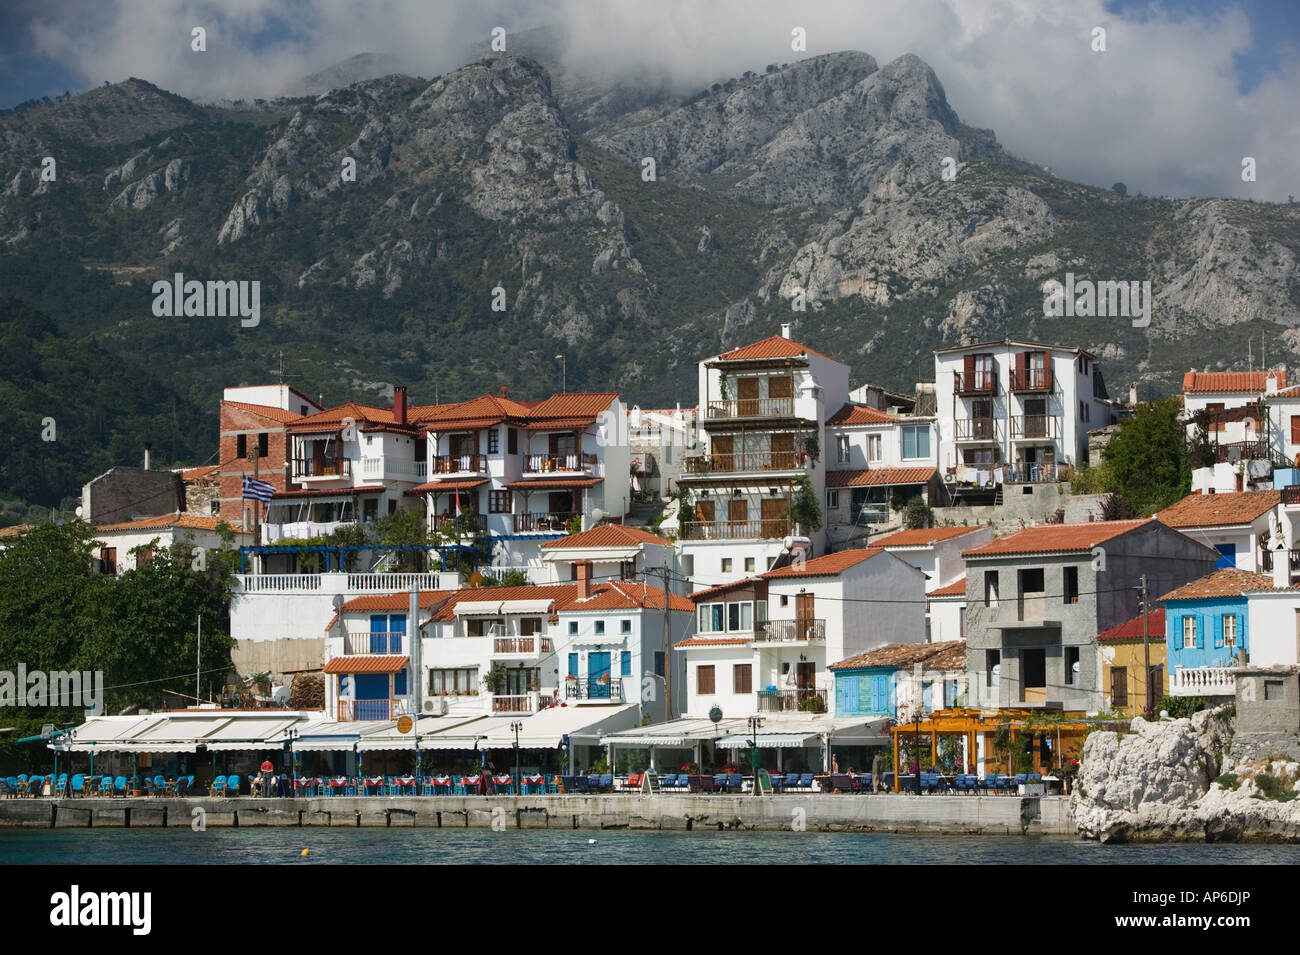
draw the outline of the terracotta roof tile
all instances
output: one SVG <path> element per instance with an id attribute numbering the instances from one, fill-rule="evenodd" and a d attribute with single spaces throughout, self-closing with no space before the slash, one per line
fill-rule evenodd
<path id="1" fill-rule="evenodd" d="M 506 421 L 524 422 L 531 413 L 533 405 L 520 402 L 498 395 L 485 395 L 470 400 L 450 405 L 433 406 L 433 410 L 423 413 L 417 423 L 433 431 L 446 431 L 468 428 L 485 427 L 495 423 Z"/>
<path id="2" fill-rule="evenodd" d="M 578 393 L 554 394 L 531 409 L 529 416 L 536 421 L 542 419 L 588 419 L 593 420 L 618 399 L 618 392 L 592 393 Z"/>
<path id="3" fill-rule="evenodd" d="M 552 490 L 576 488 L 587 488 L 602 483 L 603 478 L 593 477 L 558 477 L 556 478 L 541 478 L 530 480 L 523 480 L 506 483 L 506 487 L 513 490 Z"/>
<path id="4" fill-rule="evenodd" d="M 618 524 L 602 524 L 596 527 L 558 539 L 548 541 L 542 544 L 542 549 L 568 548 L 630 547 L 639 544 L 653 544 L 665 547 L 672 547 L 668 541 L 642 529 Z"/>
<path id="5" fill-rule="evenodd" d="M 793 357 L 803 357 L 809 354 L 814 354 L 824 358 L 831 357 L 792 340 L 777 334 L 766 339 L 733 349 L 716 357 L 721 360 L 736 360 Z"/>
<path id="6" fill-rule="evenodd" d="M 409 609 L 409 592 L 361 596 L 345 602 L 341 608 L 342 612 L 401 611 Z M 457 591 L 428 590 L 419 592 L 419 608 L 428 612 Z M 339 612 L 335 614 L 324 628 L 326 632 L 332 630 L 339 617 Z"/>
<path id="7" fill-rule="evenodd" d="M 429 492 L 440 492 L 466 490 L 475 488 L 488 483 L 489 478 L 465 478 L 460 479 L 434 480 L 412 488 L 405 494 L 412 495 Z"/>
<path id="8" fill-rule="evenodd" d="M 731 582 L 713 586 L 702 590 L 695 591 L 689 595 L 692 601 L 728 592 L 736 588 L 747 586 L 753 586 L 761 582 L 755 577 L 750 577 Z"/>
<path id="9" fill-rule="evenodd" d="M 290 411 L 276 407 L 253 404 L 244 402 L 222 400 L 222 406 L 230 406 L 262 416 L 283 423 L 289 423 L 299 420 L 302 416 Z"/>
<path id="10" fill-rule="evenodd" d="M 194 481 L 203 480 L 212 477 L 216 477 L 221 465 L 209 465 L 192 468 L 182 469 L 181 476 L 184 481 Z"/>
<path id="11" fill-rule="evenodd" d="M 931 598 L 952 597 L 965 597 L 967 589 L 965 576 L 954 582 L 930 592 L 927 597 Z"/>
<path id="12" fill-rule="evenodd" d="M 1171 527 L 1204 527 L 1248 524 L 1275 508 L 1280 502 L 1282 492 L 1278 490 L 1216 493 L 1207 495 L 1196 493 L 1190 494 L 1155 515 L 1156 519 Z"/>
<path id="13" fill-rule="evenodd" d="M 793 577 L 820 576 L 836 576 L 846 570 L 882 553 L 881 549 L 875 546 L 862 549 L 854 549 L 841 551 L 808 560 L 801 565 L 792 564 L 788 566 L 772 570 L 758 576 L 763 579 L 777 579 Z"/>
<path id="14" fill-rule="evenodd" d="M 630 581 L 610 581 L 593 588 L 592 596 L 585 599 L 575 596 L 566 603 L 557 602 L 556 612 L 564 612 L 649 609 L 662 611 L 664 607 L 664 590 L 640 582 Z M 669 593 L 669 610 L 694 613 L 694 605 L 687 597 Z"/>
<path id="15" fill-rule="evenodd" d="M 96 532 L 115 531 L 130 531 L 156 529 L 172 527 L 176 528 L 215 531 L 219 525 L 229 523 L 223 519 L 186 514 L 168 514 L 139 520 L 96 526 Z"/>
<path id="16" fill-rule="evenodd" d="M 892 424 L 898 421 L 898 417 L 868 406 L 846 403 L 827 420 L 828 425 Z"/>
<path id="17" fill-rule="evenodd" d="M 1047 524 L 1030 527 L 961 552 L 964 558 L 1044 553 L 1088 551 L 1099 544 L 1150 523 L 1150 519 L 1058 524 Z"/>
<path id="18" fill-rule="evenodd" d="M 306 432 L 336 430 L 341 427 L 345 419 L 351 419 L 359 428 L 368 425 L 397 425 L 392 409 L 361 405 L 355 402 L 349 401 L 343 405 L 310 415 L 297 418 L 291 425 L 289 430 L 296 432 Z M 406 427 L 415 427 L 413 423 Z"/>
<path id="19" fill-rule="evenodd" d="M 941 527 L 901 530 L 871 542 L 873 546 L 885 548 L 894 547 L 914 547 L 925 546 L 963 536 L 981 530 L 978 526 L 959 526 L 955 527 Z"/>
<path id="20" fill-rule="evenodd" d="M 1143 617 L 1140 615 L 1098 635 L 1098 639 L 1102 641 L 1108 641 L 1132 639 L 1141 639 L 1143 635 Z M 1163 643 L 1165 634 L 1165 610 L 1162 608 L 1147 614 L 1148 626 L 1149 633 L 1153 640 Z"/>
<path id="21" fill-rule="evenodd" d="M 0 538 L 16 537 L 34 529 L 38 525 L 30 524 L 19 524 L 0 528 Z"/>
<path id="22" fill-rule="evenodd" d="M 933 478 L 936 472 L 935 467 L 899 467 L 897 468 L 879 468 L 860 470 L 832 470 L 826 472 L 826 487 L 830 489 L 845 487 L 857 487 L 925 484 Z"/>
<path id="23" fill-rule="evenodd" d="M 924 669 L 953 669 L 965 666 L 965 641 L 948 641 L 937 643 L 900 644 L 888 644 L 830 665 L 827 669 L 836 670 L 860 669 L 871 667 L 910 667 L 916 663 L 922 663 Z M 933 662 L 941 657 L 948 666 L 935 666 Z M 956 662 L 958 653 L 961 661 Z"/>
<path id="24" fill-rule="evenodd" d="M 1209 575 L 1190 582 L 1160 597 L 1160 601 L 1201 599 L 1208 598 L 1241 596 L 1244 590 L 1273 589 L 1273 581 L 1271 576 L 1242 570 L 1235 568 L 1222 568 Z"/>
<path id="25" fill-rule="evenodd" d="M 276 491 L 273 495 L 273 500 L 288 499 L 307 497 L 345 496 L 362 493 L 370 493 L 382 491 L 386 489 L 384 485 L 366 485 L 329 489 L 300 489 L 285 491 Z"/>
<path id="26" fill-rule="evenodd" d="M 346 655 L 332 658 L 326 664 L 322 671 L 329 674 L 370 673 L 386 674 L 401 672 L 409 662 L 409 657 L 398 655 Z"/>
<path id="27" fill-rule="evenodd" d="M 752 637 L 733 637 L 693 636 L 672 644 L 676 648 L 705 647 L 714 646 L 743 646 L 752 642 Z"/>
<path id="28" fill-rule="evenodd" d="M 1285 389 L 1287 381 L 1285 368 L 1272 371 L 1185 372 L 1182 390 L 1184 394 L 1195 393 L 1256 393 L 1265 391 L 1267 377 L 1277 377 L 1279 389 Z"/>

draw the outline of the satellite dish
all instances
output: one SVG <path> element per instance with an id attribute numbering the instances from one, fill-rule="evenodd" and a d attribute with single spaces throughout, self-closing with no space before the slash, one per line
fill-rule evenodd
<path id="1" fill-rule="evenodd" d="M 720 722 L 723 717 L 723 713 L 719 706 L 715 705 L 710 710 L 708 715 L 711 721 L 716 724 Z"/>
<path id="2" fill-rule="evenodd" d="M 469 587 L 474 588 L 481 586 L 483 579 L 482 574 L 476 571 L 469 577 L 468 582 Z"/>
<path id="3" fill-rule="evenodd" d="M 783 546 L 786 551 L 792 550 L 794 542 L 794 538 L 790 536 L 786 536 L 783 541 Z"/>
<path id="4" fill-rule="evenodd" d="M 603 509 L 595 508 L 592 512 L 592 518 L 597 523 L 604 521 L 608 515 Z"/>

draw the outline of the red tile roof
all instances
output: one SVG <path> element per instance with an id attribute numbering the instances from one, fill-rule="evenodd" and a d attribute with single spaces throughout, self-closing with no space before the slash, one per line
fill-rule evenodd
<path id="1" fill-rule="evenodd" d="M 901 467 L 897 468 L 877 468 L 865 470 L 831 470 L 826 472 L 826 488 L 905 485 L 926 484 L 933 478 L 936 472 L 934 467 Z"/>
<path id="2" fill-rule="evenodd" d="M 475 488 L 487 483 L 489 479 L 485 478 L 466 478 L 460 479 L 436 480 L 421 484 L 407 491 L 408 496 L 428 492 L 440 492 L 466 490 Z"/>
<path id="3" fill-rule="evenodd" d="M 355 674 L 359 673 L 382 674 L 397 673 L 404 669 L 410 660 L 407 656 L 395 655 L 346 655 L 333 658 L 326 663 L 323 672 L 331 674 Z"/>
<path id="4" fill-rule="evenodd" d="M 803 357 L 809 354 L 814 354 L 824 358 L 831 357 L 790 339 L 775 335 L 757 342 L 736 348 L 721 354 L 717 358 L 725 361 L 790 357 Z"/>
<path id="5" fill-rule="evenodd" d="M 287 429 L 295 433 L 305 433 L 335 431 L 341 428 L 345 419 L 349 419 L 363 430 L 367 426 L 401 427 L 407 429 L 414 429 L 414 422 L 404 426 L 398 426 L 392 409 L 361 405 L 355 402 L 350 401 L 343 405 L 299 418 Z"/>
<path id="6" fill-rule="evenodd" d="M 219 525 L 228 524 L 225 519 L 184 514 L 169 514 L 132 521 L 115 523 L 95 527 L 96 532 L 115 531 L 133 531 L 165 528 L 172 527 L 188 529 L 215 531 Z"/>
<path id="7" fill-rule="evenodd" d="M 882 553 L 881 549 L 875 546 L 862 549 L 845 550 L 811 559 L 799 565 L 795 564 L 768 571 L 758 576 L 763 579 L 778 579 L 792 577 L 821 576 L 836 576 L 846 570 Z"/>
<path id="8" fill-rule="evenodd" d="M 484 427 L 506 421 L 524 424 L 531 414 L 534 403 L 523 403 L 498 395 L 486 395 L 451 405 L 436 406 L 422 415 L 418 422 L 422 427 L 438 432 Z"/>
<path id="9" fill-rule="evenodd" d="M 550 490 L 591 487 L 603 482 L 603 478 L 589 477 L 574 477 L 570 478 L 543 478 L 532 480 L 524 480 L 506 483 L 506 487 L 513 490 Z"/>
<path id="10" fill-rule="evenodd" d="M 385 611 L 395 612 L 409 609 L 409 592 L 378 595 L 367 595 L 355 598 L 342 604 L 341 609 L 343 613 L 358 612 Z M 427 611 L 439 605 L 457 591 L 426 590 L 419 592 L 418 605 L 421 610 Z M 340 617 L 336 612 L 324 629 L 327 632 L 331 630 Z"/>
<path id="11" fill-rule="evenodd" d="M 1206 576 L 1190 582 L 1160 597 L 1160 601 L 1204 599 L 1208 598 L 1241 596 L 1244 590 L 1273 589 L 1273 579 L 1269 575 L 1255 573 L 1234 568 L 1222 568 Z"/>
<path id="12" fill-rule="evenodd" d="M 1268 513 L 1279 504 L 1281 497 L 1280 490 L 1264 490 L 1207 494 L 1192 493 L 1154 515 L 1156 519 L 1171 527 L 1203 527 L 1245 525 Z"/>
<path id="13" fill-rule="evenodd" d="M 960 640 L 935 643 L 901 644 L 888 644 L 828 666 L 829 670 L 844 670 L 874 667 L 910 667 L 920 662 L 925 670 L 965 668 L 965 642 Z"/>
<path id="14" fill-rule="evenodd" d="M 927 596 L 930 598 L 965 597 L 967 589 L 966 584 L 966 577 L 963 577 L 949 584 L 930 592 Z"/>
<path id="15" fill-rule="evenodd" d="M 1150 523 L 1150 519 L 1058 524 L 1047 524 L 1030 527 L 961 552 L 964 558 L 1046 553 L 1089 551 L 1099 544 Z"/>
<path id="16" fill-rule="evenodd" d="M 1108 641 L 1132 639 L 1141 639 L 1143 635 L 1143 616 L 1140 615 L 1098 635 L 1098 639 L 1102 641 Z M 1146 615 L 1148 622 L 1147 624 L 1150 636 L 1163 644 L 1165 632 L 1165 610 L 1161 608 Z"/>
<path id="17" fill-rule="evenodd" d="M 563 548 L 582 548 L 627 547 L 639 544 L 653 544 L 665 547 L 672 547 L 668 541 L 642 529 L 618 524 L 602 524 L 596 527 L 558 539 L 548 541 L 542 544 L 542 549 Z"/>
<path id="18" fill-rule="evenodd" d="M 855 425 L 878 424 L 889 424 L 899 421 L 898 417 L 868 406 L 846 403 L 827 420 L 827 425 Z"/>
<path id="19" fill-rule="evenodd" d="M 1279 390 L 1285 388 L 1287 381 L 1285 368 L 1272 371 L 1199 372 L 1189 371 L 1184 374 L 1182 393 L 1254 393 L 1265 392 L 1267 377 L 1277 377 Z"/>
<path id="20" fill-rule="evenodd" d="M 593 587 L 592 596 L 586 599 L 575 597 L 563 606 L 557 603 L 556 611 L 575 612 L 579 611 L 639 609 L 664 610 L 664 590 L 643 583 L 632 581 L 611 581 Z M 687 597 L 669 593 L 669 610 L 694 613 L 694 605 Z"/>
<path id="21" fill-rule="evenodd" d="M 554 394 L 531 409 L 529 416 L 536 421 L 542 419 L 586 419 L 593 420 L 608 408 L 618 397 L 618 392 L 590 393 L 579 392 Z"/>
<path id="22" fill-rule="evenodd" d="M 180 470 L 183 481 L 194 481 L 203 480 L 210 477 L 216 477 L 219 469 L 221 465 L 209 465 Z"/>
<path id="23" fill-rule="evenodd" d="M 693 636 L 672 644 L 676 648 L 705 647 L 714 646 L 743 646 L 752 642 L 752 637 Z"/>
<path id="24" fill-rule="evenodd" d="M 302 416 L 290 411 L 276 407 L 260 405 L 237 401 L 230 401 L 222 400 L 222 406 L 229 406 L 253 413 L 283 423 L 289 423 L 299 420 Z"/>
<path id="25" fill-rule="evenodd" d="M 19 536 L 32 530 L 38 525 L 32 524 L 19 524 L 0 528 L 0 538 L 14 537 Z"/>
<path id="26" fill-rule="evenodd" d="M 937 542 L 949 540 L 981 530 L 979 526 L 958 526 L 956 527 L 939 527 L 901 530 L 872 541 L 873 546 L 885 548 L 894 547 L 919 547 L 931 545 Z"/>
<path id="27" fill-rule="evenodd" d="M 363 486 L 346 487 L 334 489 L 307 489 L 284 491 L 277 491 L 273 496 L 273 500 L 309 497 L 344 496 L 361 493 L 379 492 L 385 490 L 385 485 L 361 485 Z"/>
<path id="28" fill-rule="evenodd" d="M 737 588 L 745 586 L 753 586 L 759 582 L 757 577 L 750 577 L 714 586 L 701 590 L 695 591 L 689 595 L 692 601 L 698 601 L 699 599 L 725 593 Z"/>

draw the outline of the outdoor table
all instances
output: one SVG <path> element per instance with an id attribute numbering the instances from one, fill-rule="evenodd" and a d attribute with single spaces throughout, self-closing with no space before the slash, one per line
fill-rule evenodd
<path id="1" fill-rule="evenodd" d="M 692 793 L 711 793 L 715 791 L 716 787 L 714 776 L 698 775 L 688 775 L 688 791 Z"/>
<path id="2" fill-rule="evenodd" d="M 1032 782 L 1025 781 L 1018 785 L 1018 794 L 1023 796 L 1026 795 L 1044 795 L 1046 791 L 1046 781 Z"/>

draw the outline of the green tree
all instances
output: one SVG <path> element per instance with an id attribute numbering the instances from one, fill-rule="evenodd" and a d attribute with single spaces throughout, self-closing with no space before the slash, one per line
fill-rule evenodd
<path id="1" fill-rule="evenodd" d="M 1113 480 L 1113 490 L 1126 502 L 1129 513 L 1145 517 L 1175 502 L 1189 492 L 1191 476 L 1185 427 L 1180 418 L 1180 402 L 1176 396 L 1137 407 L 1133 417 L 1122 423 L 1114 438 L 1102 453 Z"/>
<path id="2" fill-rule="evenodd" d="M 375 520 L 371 526 L 371 536 L 375 543 L 383 546 L 428 547 L 432 544 L 424 515 L 416 510 L 400 508 Z M 422 572 L 425 564 L 425 552 L 421 550 L 403 550 L 397 552 L 397 566 L 400 570 Z M 448 536 L 458 540 L 463 534 L 472 535 L 471 523 L 463 512 L 457 517 L 455 530 L 446 532 Z"/>
<path id="3" fill-rule="evenodd" d="M 481 587 L 501 587 L 524 586 L 530 583 L 527 572 L 516 568 L 499 575 L 484 574 Z"/>
<path id="4" fill-rule="evenodd" d="M 920 529 L 930 527 L 933 521 L 933 513 L 922 497 L 918 495 L 909 500 L 903 512 L 903 526 L 908 529 Z"/>
<path id="5" fill-rule="evenodd" d="M 804 531 L 817 531 L 822 527 L 823 521 L 821 506 L 816 494 L 807 478 L 801 478 L 791 504 L 789 514 L 792 520 Z"/>

